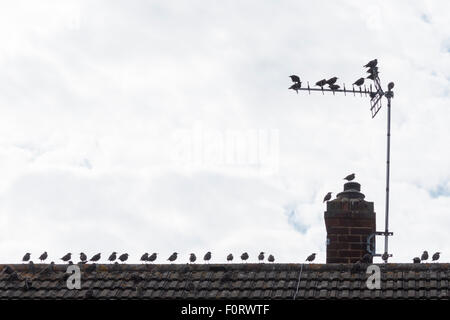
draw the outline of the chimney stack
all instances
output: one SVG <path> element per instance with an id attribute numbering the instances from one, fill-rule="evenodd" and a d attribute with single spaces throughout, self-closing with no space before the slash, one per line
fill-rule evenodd
<path id="1" fill-rule="evenodd" d="M 353 181 L 344 184 L 344 191 L 338 194 L 335 199 L 327 202 L 327 209 L 324 215 L 327 233 L 327 252 L 326 263 L 353 263 L 361 259 L 367 253 L 367 237 L 376 231 L 376 217 L 373 202 L 364 201 L 365 195 L 360 192 L 361 185 Z M 375 237 L 371 238 L 371 248 L 375 249 Z"/>

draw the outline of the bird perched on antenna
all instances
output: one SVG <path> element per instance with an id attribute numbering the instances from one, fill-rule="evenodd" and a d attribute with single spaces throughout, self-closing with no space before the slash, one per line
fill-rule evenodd
<path id="1" fill-rule="evenodd" d="M 196 261 L 196 257 L 194 253 L 191 253 L 189 259 L 190 262 L 193 263 Z"/>
<path id="2" fill-rule="evenodd" d="M 333 77 L 329 79 L 325 82 L 330 85 L 331 85 L 335 84 L 338 78 L 339 77 Z"/>
<path id="3" fill-rule="evenodd" d="M 48 256 L 47 252 L 45 251 L 44 253 L 40 255 L 39 260 L 42 262 L 46 260 Z"/>
<path id="4" fill-rule="evenodd" d="M 294 83 L 293 85 L 288 88 L 294 90 L 297 92 L 298 95 L 298 91 L 301 87 L 301 82 L 297 82 L 299 83 Z"/>
<path id="5" fill-rule="evenodd" d="M 434 253 L 432 257 L 432 261 L 437 261 L 440 257 L 440 252 L 435 252 L 437 253 Z"/>
<path id="6" fill-rule="evenodd" d="M 334 91 L 339 89 L 341 87 L 339 85 L 329 84 L 329 88 Z"/>
<path id="7" fill-rule="evenodd" d="M 424 251 L 422 255 L 421 256 L 421 261 L 425 261 L 429 259 L 428 258 L 429 256 L 427 251 Z"/>
<path id="8" fill-rule="evenodd" d="M 113 262 L 116 260 L 117 256 L 117 252 L 114 252 L 109 256 L 108 261 Z"/>
<path id="9" fill-rule="evenodd" d="M 360 87 L 364 84 L 365 79 L 366 78 L 361 78 L 357 80 L 352 84 Z"/>
<path id="10" fill-rule="evenodd" d="M 317 253 L 311 253 L 313 254 L 309 255 L 305 261 L 311 262 L 315 260 L 316 254 Z"/>
<path id="11" fill-rule="evenodd" d="M 324 196 L 323 202 L 325 202 L 331 199 L 332 192 L 328 192 L 325 197 Z"/>
<path id="12" fill-rule="evenodd" d="M 248 253 L 246 252 L 244 252 L 241 256 L 241 260 L 246 261 L 249 257 Z"/>
<path id="13" fill-rule="evenodd" d="M 177 254 L 179 253 L 175 252 L 167 259 L 167 260 L 172 262 L 176 260 L 177 258 Z"/>
<path id="14" fill-rule="evenodd" d="M 354 180 L 355 176 L 355 174 L 353 173 L 349 175 L 344 178 L 344 180 L 350 181 Z"/>
<path id="15" fill-rule="evenodd" d="M 23 256 L 22 261 L 25 262 L 26 262 L 30 260 L 30 255 L 32 254 L 29 253 L 27 253 Z"/>
<path id="16" fill-rule="evenodd" d="M 316 86 L 318 86 L 322 88 L 327 84 L 327 80 L 325 79 L 323 79 L 321 80 L 317 82 L 316 81 Z"/>
<path id="17" fill-rule="evenodd" d="M 364 66 L 364 67 L 371 68 L 376 67 L 377 65 L 377 59 L 375 59 L 370 61 L 365 65 Z"/>
<path id="18" fill-rule="evenodd" d="M 269 255 L 268 260 L 268 261 L 272 263 L 276 260 L 275 259 L 273 255 Z"/>
<path id="19" fill-rule="evenodd" d="M 292 75 L 290 76 L 291 80 L 295 83 L 299 83 L 301 82 L 300 78 L 296 75 Z"/>
<path id="20" fill-rule="evenodd" d="M 258 254 L 258 259 L 259 261 L 263 261 L 264 259 L 264 252 L 260 252 L 259 256 Z"/>
<path id="21" fill-rule="evenodd" d="M 231 262 L 233 259 L 233 255 L 230 253 L 227 257 L 227 261 Z"/>

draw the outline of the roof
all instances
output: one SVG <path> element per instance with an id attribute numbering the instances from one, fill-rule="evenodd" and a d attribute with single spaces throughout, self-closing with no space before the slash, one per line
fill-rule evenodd
<path id="1" fill-rule="evenodd" d="M 381 270 L 381 290 L 369 290 L 366 285 L 367 278 L 366 269 L 352 270 L 353 264 L 303 264 L 298 264 L 151 264 L 146 265 L 118 264 L 80 265 L 81 273 L 81 289 L 68 289 L 66 283 L 70 274 L 66 273 L 68 265 L 40 264 L 30 265 L 26 264 L 0 265 L 0 299 L 84 299 L 88 298 L 99 299 L 293 299 L 298 287 L 297 299 L 449 299 L 450 263 L 412 264 L 377 264 Z M 299 283 L 300 270 L 302 271 Z"/>

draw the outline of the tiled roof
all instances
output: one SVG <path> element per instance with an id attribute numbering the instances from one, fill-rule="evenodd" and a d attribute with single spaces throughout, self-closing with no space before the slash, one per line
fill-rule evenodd
<path id="1" fill-rule="evenodd" d="M 379 264 L 381 271 L 381 289 L 367 289 L 366 282 L 368 275 L 366 269 L 352 270 L 352 264 L 304 264 L 299 284 L 300 264 L 185 264 L 139 265 L 115 264 L 81 265 L 81 289 L 68 289 L 66 283 L 70 274 L 66 272 L 68 265 L 35 264 L 32 269 L 29 264 L 0 265 L 0 299 L 171 299 L 293 299 L 298 287 L 297 299 L 449 299 L 450 264 L 434 263 L 430 264 Z"/>

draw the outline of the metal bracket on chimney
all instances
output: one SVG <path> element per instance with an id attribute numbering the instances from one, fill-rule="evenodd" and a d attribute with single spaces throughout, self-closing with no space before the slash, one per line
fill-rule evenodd
<path id="1" fill-rule="evenodd" d="M 371 241 L 374 236 L 392 236 L 393 234 L 393 232 L 387 232 L 387 233 L 383 231 L 384 232 L 375 232 L 371 234 L 367 237 L 367 249 L 366 249 L 373 257 L 377 256 L 381 256 L 380 257 L 384 254 L 379 254 L 375 253 L 375 248 L 372 248 Z M 389 257 L 392 257 L 392 254 L 388 254 Z"/>

